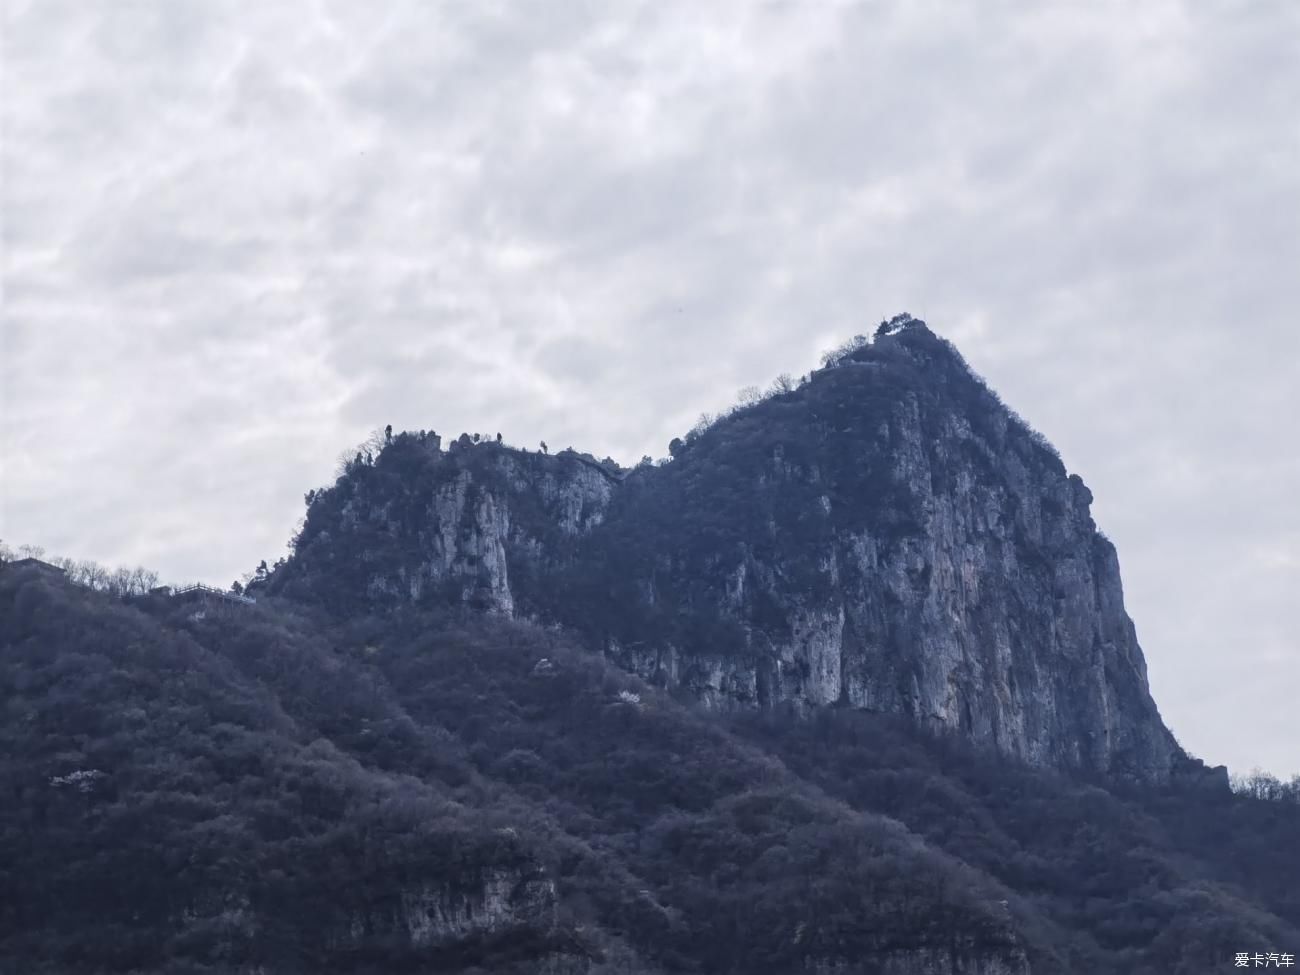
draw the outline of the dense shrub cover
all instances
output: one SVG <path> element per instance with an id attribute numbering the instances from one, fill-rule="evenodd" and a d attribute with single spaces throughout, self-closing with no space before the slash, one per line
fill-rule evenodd
<path id="1" fill-rule="evenodd" d="M 338 622 L 279 600 L 198 613 L 158 597 L 123 603 L 65 582 L 0 568 L 0 795 L 0 968 L 34 972 L 390 971 L 525 970 L 545 957 L 594 971 L 791 972 L 936 944 L 1028 952 L 1035 973 L 1207 971 L 1244 947 L 1296 945 L 1300 907 L 1289 879 L 1300 866 L 1300 806 L 1222 793 L 1124 790 L 1004 764 L 873 715 L 831 710 L 809 719 L 777 713 L 718 716 L 682 704 L 572 645 L 562 634 L 526 625 L 413 610 Z M 555 909 L 544 918 L 419 949 L 389 924 L 407 890 L 439 884 L 472 888 L 493 870 L 555 882 Z"/>

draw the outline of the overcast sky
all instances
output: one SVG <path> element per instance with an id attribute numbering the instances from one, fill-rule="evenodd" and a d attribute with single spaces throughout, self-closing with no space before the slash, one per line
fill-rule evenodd
<path id="1" fill-rule="evenodd" d="M 631 463 L 734 399 L 738 388 L 815 367 L 819 352 L 903 309 L 928 319 L 1028 421 L 1048 435 L 1095 492 L 1098 522 L 1115 541 L 1158 704 L 1183 745 L 1213 763 L 1300 773 L 1300 434 L 1300 5 L 1293 0 L 1075 3 L 686 3 L 291 2 L 3 0 L 3 294 L 0 300 L 0 538 L 76 557 L 157 567 L 166 579 L 226 583 L 283 551 L 309 488 L 330 482 L 339 453 L 378 426 L 501 433 L 513 444 L 571 446 Z"/>

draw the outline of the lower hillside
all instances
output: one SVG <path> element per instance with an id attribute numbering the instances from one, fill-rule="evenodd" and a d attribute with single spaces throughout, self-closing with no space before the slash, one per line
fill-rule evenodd
<path id="1" fill-rule="evenodd" d="M 32 572 L 0 568 L 0 891 L 0 970 L 39 973 L 549 972 L 554 973 L 906 973 L 1203 972 L 1231 966 L 1235 952 L 1295 951 L 1300 944 L 1300 808 L 1208 791 L 1109 786 L 1025 770 L 860 712 L 827 709 L 810 720 L 776 712 L 718 717 L 649 687 L 553 631 L 497 620 L 406 611 L 339 624 L 274 598 L 239 607 L 147 597 L 126 604 Z"/>

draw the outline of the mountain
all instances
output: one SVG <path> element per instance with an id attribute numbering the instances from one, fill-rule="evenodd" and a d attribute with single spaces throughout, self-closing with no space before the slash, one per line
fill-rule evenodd
<path id="1" fill-rule="evenodd" d="M 795 387 L 740 410 L 675 446 L 672 463 L 619 472 L 573 452 L 552 456 L 462 439 L 444 451 L 437 436 L 401 434 L 369 463 L 356 463 L 336 486 L 314 494 L 295 554 L 265 589 L 357 608 L 379 602 L 441 603 L 452 599 L 490 612 L 569 626 L 621 665 L 659 686 L 681 686 L 711 708 L 843 705 L 905 716 L 928 728 L 954 732 L 1035 765 L 1089 770 L 1153 781 L 1197 770 L 1165 728 L 1149 692 L 1145 663 L 1124 605 L 1116 552 L 1089 516 L 1091 494 L 1078 475 L 1068 475 L 1055 451 L 1000 402 L 951 346 L 918 320 L 900 317 Z"/>
<path id="2" fill-rule="evenodd" d="M 331 488 L 313 492 L 291 557 L 250 583 L 251 601 L 200 589 L 123 596 L 93 591 L 27 560 L 0 567 L 0 972 L 291 975 L 346 973 L 1009 975 L 1198 973 L 1232 967 L 1238 953 L 1292 953 L 1300 942 L 1300 803 L 1233 794 L 1217 772 L 1184 754 L 1159 719 L 1121 597 L 1114 551 L 1088 518 L 1088 491 L 923 323 L 899 318 L 833 354 L 825 368 L 674 442 L 671 461 L 626 470 L 568 450 L 555 455 L 403 432 L 360 452 Z"/>

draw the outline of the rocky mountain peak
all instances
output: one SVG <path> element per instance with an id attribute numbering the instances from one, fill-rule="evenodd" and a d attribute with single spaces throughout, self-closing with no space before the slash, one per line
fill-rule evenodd
<path id="1" fill-rule="evenodd" d="M 1091 493 L 1045 440 L 1000 401 L 951 345 L 918 319 L 901 314 L 828 354 L 821 369 L 674 442 L 673 459 L 625 471 L 572 451 L 551 456 L 463 438 L 446 451 L 426 435 L 399 434 L 369 463 L 356 463 L 334 486 L 314 495 L 294 556 L 266 585 L 270 589 L 338 606 L 442 602 L 568 626 L 613 660 L 651 682 L 686 689 L 710 709 L 847 707 L 900 714 L 936 732 L 959 734 L 1029 763 L 1163 781 L 1188 762 L 1161 720 L 1148 688 L 1145 663 L 1123 601 L 1117 555 L 1090 517 Z"/>

